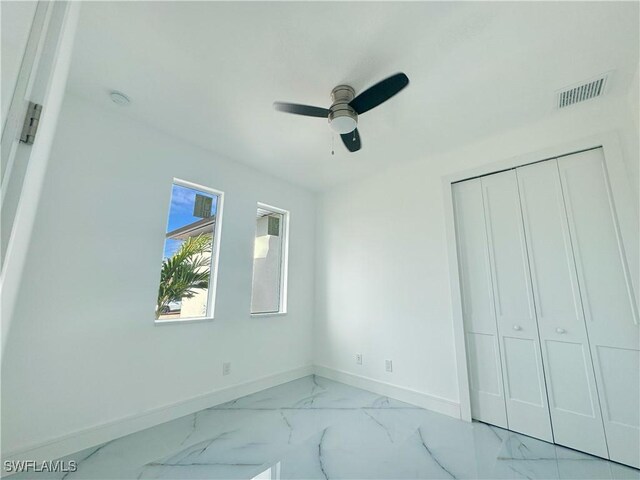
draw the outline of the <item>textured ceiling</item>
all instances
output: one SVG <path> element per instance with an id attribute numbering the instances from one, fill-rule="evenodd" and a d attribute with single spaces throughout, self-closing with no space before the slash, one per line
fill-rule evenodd
<path id="1" fill-rule="evenodd" d="M 116 110 L 106 93 L 113 88 L 127 93 L 134 102 L 120 112 L 235 160 L 312 189 L 321 190 L 395 164 L 420 159 L 434 152 L 447 150 L 502 130 L 553 115 L 555 90 L 613 69 L 607 96 L 625 94 L 638 62 L 638 3 L 604 3 L 556 2 L 532 3 L 477 2 L 463 3 L 333 2 L 86 2 L 82 8 L 68 90 Z M 272 101 L 279 100 L 329 107 L 331 88 L 344 82 L 359 91 L 400 70 L 412 80 L 408 88 L 385 104 L 361 116 L 359 123 L 364 148 L 356 154 L 347 153 L 336 136 L 335 155 L 331 155 L 332 136 L 325 120 L 273 112 Z"/>

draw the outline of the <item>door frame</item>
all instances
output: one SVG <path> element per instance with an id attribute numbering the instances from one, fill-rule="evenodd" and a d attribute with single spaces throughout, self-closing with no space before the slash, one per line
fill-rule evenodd
<path id="1" fill-rule="evenodd" d="M 461 287 L 457 252 L 458 248 L 455 230 L 452 184 L 462 181 L 499 172 L 596 148 L 603 148 L 605 165 L 618 221 L 623 245 L 629 266 L 632 284 L 636 298 L 640 298 L 638 218 L 638 209 L 624 162 L 620 139 L 616 130 L 576 140 L 533 152 L 508 158 L 446 175 L 441 178 L 444 198 L 445 222 L 452 311 L 454 340 L 461 419 L 471 422 L 471 405 L 462 309 Z"/>
<path id="2" fill-rule="evenodd" d="M 39 0 L 35 20 L 37 25 L 32 26 L 28 43 L 29 56 L 24 57 L 3 132 L 1 145 L 8 150 L 2 182 L 2 203 L 8 201 L 4 191 L 9 185 L 18 187 L 11 198 L 15 206 L 0 272 L 1 320 L 1 345 L 0 362 L 4 363 L 4 355 L 16 301 L 20 290 L 23 270 L 26 258 L 51 149 L 66 87 L 81 2 Z M 37 135 L 32 145 L 21 144 L 17 138 L 21 130 L 21 124 L 28 101 L 41 104 L 42 108 Z M 22 170 L 14 175 L 14 164 L 17 160 L 23 163 Z"/>

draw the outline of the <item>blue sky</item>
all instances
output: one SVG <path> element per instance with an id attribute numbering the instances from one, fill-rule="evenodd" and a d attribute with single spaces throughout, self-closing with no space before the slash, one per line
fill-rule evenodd
<path id="1" fill-rule="evenodd" d="M 171 231 L 199 220 L 201 218 L 193 216 L 193 212 L 196 193 L 205 196 L 213 198 L 212 207 L 212 214 L 217 213 L 217 196 L 212 194 L 173 184 L 170 208 L 168 219 L 167 232 Z M 170 256 L 179 248 L 181 241 L 166 238 L 164 250 L 164 258 Z"/>

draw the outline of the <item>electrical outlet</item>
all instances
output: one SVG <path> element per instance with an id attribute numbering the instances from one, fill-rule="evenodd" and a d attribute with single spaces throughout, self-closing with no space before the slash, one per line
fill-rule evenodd
<path id="1" fill-rule="evenodd" d="M 358 365 L 362 365 L 363 361 L 362 354 L 359 354 L 359 353 L 355 355 L 356 364 Z"/>
<path id="2" fill-rule="evenodd" d="M 385 360 L 385 368 L 386 372 L 392 373 L 391 372 L 393 371 L 392 360 Z"/>
<path id="3" fill-rule="evenodd" d="M 231 372 L 231 363 L 229 362 L 223 362 L 222 369 L 222 374 L 225 375 L 229 375 Z"/>

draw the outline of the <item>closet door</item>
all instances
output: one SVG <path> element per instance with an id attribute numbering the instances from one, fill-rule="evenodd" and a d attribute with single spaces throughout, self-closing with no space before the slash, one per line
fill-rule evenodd
<path id="1" fill-rule="evenodd" d="M 588 333 L 609 451 L 612 460 L 640 467 L 640 333 L 636 297 L 630 278 L 605 169 L 602 148 L 572 155 L 558 159 L 558 163 Z"/>
<path id="2" fill-rule="evenodd" d="M 502 381 L 502 375 L 497 331 L 494 313 L 483 207 L 481 183 L 480 178 L 453 185 L 453 194 L 460 275 L 463 316 L 464 320 L 466 348 L 470 381 L 470 390 L 472 414 L 473 418 L 502 427 L 507 428 L 507 422 Z"/>
<path id="3" fill-rule="evenodd" d="M 553 442 L 534 303 L 531 290 L 529 268 L 515 170 L 482 177 L 483 195 L 494 303 L 500 346 L 504 384 L 504 391 L 509 429 L 547 441 Z"/>
<path id="4" fill-rule="evenodd" d="M 600 407 L 579 290 L 556 159 L 516 169 L 517 173 L 535 303 L 537 314 L 554 438 L 556 443 L 603 457 L 608 457 Z"/>

